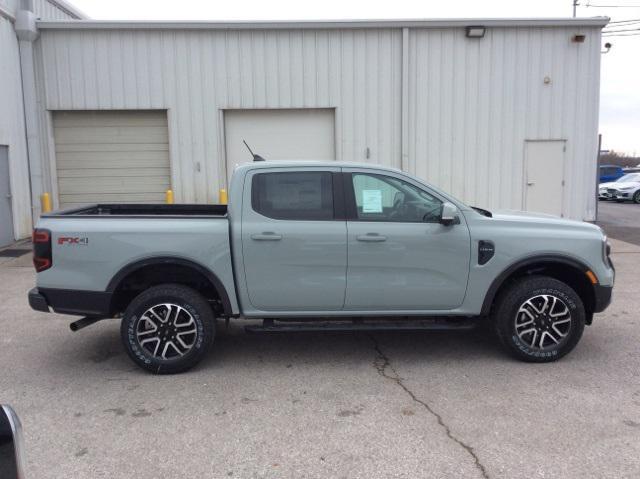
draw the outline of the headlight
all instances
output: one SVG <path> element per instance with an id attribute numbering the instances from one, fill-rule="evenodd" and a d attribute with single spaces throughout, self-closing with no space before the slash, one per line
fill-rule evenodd
<path id="1" fill-rule="evenodd" d="M 632 186 L 626 186 L 628 187 L 622 187 L 618 189 L 620 190 L 629 190 L 635 188 Z"/>

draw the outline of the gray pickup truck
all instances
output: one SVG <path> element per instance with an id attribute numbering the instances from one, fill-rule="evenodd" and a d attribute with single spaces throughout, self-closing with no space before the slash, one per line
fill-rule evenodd
<path id="1" fill-rule="evenodd" d="M 70 325 L 74 331 L 102 319 L 121 317 L 121 336 L 129 356 L 141 367 L 158 374 L 183 371 L 199 363 L 213 342 L 217 318 L 263 319 L 263 323 L 250 322 L 253 331 L 417 329 L 467 329 L 483 322 L 491 324 L 504 348 L 522 361 L 543 362 L 557 360 L 575 347 L 588 323 L 610 303 L 615 274 L 606 237 L 598 226 L 544 215 L 511 212 L 493 213 L 466 205 L 438 189 L 398 170 L 350 163 L 288 162 L 256 162 L 236 168 L 231 181 L 229 205 L 151 205 L 99 204 L 42 215 L 33 236 L 37 286 L 28 293 L 33 310 L 85 316 Z"/>

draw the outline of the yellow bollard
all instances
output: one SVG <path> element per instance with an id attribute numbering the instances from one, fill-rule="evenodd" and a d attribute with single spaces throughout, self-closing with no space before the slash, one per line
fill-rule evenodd
<path id="1" fill-rule="evenodd" d="M 173 204 L 174 202 L 174 195 L 172 190 L 170 189 L 166 191 L 166 203 L 169 204 Z"/>
<path id="2" fill-rule="evenodd" d="M 223 188 L 219 190 L 219 204 L 221 204 L 225 205 L 228 203 L 228 199 L 227 190 Z"/>
<path id="3" fill-rule="evenodd" d="M 46 192 L 41 195 L 41 210 L 43 213 L 47 213 L 51 211 L 52 210 L 51 203 L 51 198 L 49 193 L 47 192 Z"/>

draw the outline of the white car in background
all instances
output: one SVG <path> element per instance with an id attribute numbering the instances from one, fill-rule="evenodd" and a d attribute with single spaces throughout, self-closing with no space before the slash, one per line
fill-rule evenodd
<path id="1" fill-rule="evenodd" d="M 640 204 L 640 173 L 631 173 L 625 175 L 613 182 L 601 183 L 599 186 L 599 199 L 604 200 L 615 200 L 620 202 L 630 200 L 636 203 Z"/>

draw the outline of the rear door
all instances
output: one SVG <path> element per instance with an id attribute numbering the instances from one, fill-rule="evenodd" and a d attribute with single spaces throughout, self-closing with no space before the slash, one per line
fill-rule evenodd
<path id="1" fill-rule="evenodd" d="M 466 292 L 470 257 L 470 234 L 462 216 L 457 224 L 446 226 L 439 223 L 443 200 L 407 178 L 393 173 L 345 169 L 345 190 L 348 238 L 348 261 L 345 309 L 355 311 L 424 311 L 453 309 L 461 305 Z"/>
<path id="2" fill-rule="evenodd" d="M 308 311 L 315 312 L 339 310 L 343 308 L 346 283 L 347 250 L 346 245 L 346 222 L 342 210 L 343 204 L 339 168 L 270 168 L 249 171 L 245 179 L 242 213 L 242 249 L 248 296 L 252 306 L 260 311 Z"/>

